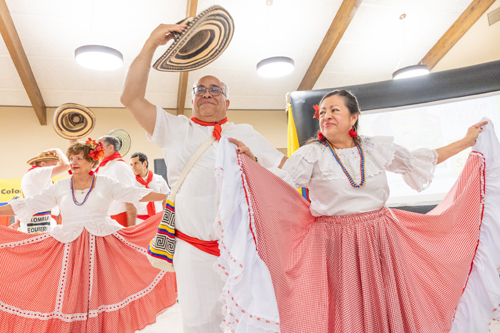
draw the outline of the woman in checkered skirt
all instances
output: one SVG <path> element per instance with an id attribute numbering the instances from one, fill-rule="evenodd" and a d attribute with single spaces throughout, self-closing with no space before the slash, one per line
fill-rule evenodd
<path id="1" fill-rule="evenodd" d="M 321 129 L 317 139 L 297 150 L 287 161 L 282 170 L 274 170 L 286 183 L 251 160 L 257 160 L 243 143 L 237 142 L 239 152 L 251 157 L 234 154 L 234 148 L 225 140 L 219 149 L 218 168 L 221 190 L 218 225 L 221 233 L 221 254 L 217 268 L 226 282 L 223 294 L 225 318 L 223 326 L 237 332 L 315 332 L 319 333 L 398 332 L 486 332 L 490 320 L 500 308 L 500 281 L 497 270 L 500 265 L 500 246 L 493 241 L 500 238 L 500 185 L 500 148 L 491 125 L 484 121 L 470 127 L 464 138 L 443 148 L 409 150 L 393 143 L 392 137 L 358 137 L 356 131 L 360 111 L 356 98 L 345 90 L 328 93 L 320 103 L 316 113 Z M 432 180 L 434 166 L 470 146 L 474 147 L 458 180 L 442 202 L 426 215 L 386 208 L 389 193 L 386 171 L 399 173 L 410 187 L 418 191 L 425 189 Z M 311 201 L 309 205 L 294 189 L 308 186 Z"/>
<path id="2" fill-rule="evenodd" d="M 90 139 L 87 143 L 76 143 L 70 146 L 67 154 L 70 161 L 72 176 L 58 181 L 39 195 L 12 201 L 0 208 L 0 215 L 17 215 L 21 220 L 30 219 L 33 213 L 58 205 L 64 218 L 64 224 L 56 227 L 49 233 L 39 234 L 27 234 L 7 228 L 0 230 L 0 333 L 31 332 L 93 332 L 134 332 L 156 321 L 156 315 L 176 303 L 177 295 L 175 273 L 167 273 L 152 267 L 146 257 L 147 245 L 156 233 L 156 222 L 152 219 L 134 227 L 124 228 L 109 217 L 108 208 L 113 199 L 133 203 L 165 200 L 165 196 L 152 190 L 126 186 L 108 177 L 95 175 L 91 170 L 98 162 L 101 145 Z"/>

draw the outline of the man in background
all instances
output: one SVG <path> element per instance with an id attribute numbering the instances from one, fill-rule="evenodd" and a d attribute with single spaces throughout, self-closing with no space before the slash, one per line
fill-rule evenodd
<path id="1" fill-rule="evenodd" d="M 103 143 L 104 153 L 104 157 L 95 172 L 100 175 L 104 175 L 114 179 L 128 186 L 136 186 L 135 176 L 126 163 L 119 152 L 121 146 L 121 142 L 117 137 L 106 135 L 99 138 L 99 142 Z M 126 203 L 114 200 L 109 209 L 109 213 L 112 219 L 116 220 L 120 224 L 125 227 L 131 226 L 135 225 L 136 221 L 137 209 L 132 203 Z"/>
<path id="2" fill-rule="evenodd" d="M 168 194 L 170 190 L 164 178 L 160 175 L 155 174 L 150 170 L 148 169 L 149 165 L 148 158 L 144 153 L 138 152 L 131 155 L 131 166 L 136 178 L 136 185 L 141 188 L 151 188 L 153 191 L 164 194 Z M 139 223 L 154 215 L 163 211 L 166 201 L 160 202 L 150 202 L 145 206 L 140 208 L 137 213 L 137 223 Z"/>

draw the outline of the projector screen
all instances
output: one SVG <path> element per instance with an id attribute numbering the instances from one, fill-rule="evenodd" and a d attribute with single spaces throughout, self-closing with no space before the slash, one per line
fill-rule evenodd
<path id="1" fill-rule="evenodd" d="M 478 122 L 484 117 L 490 118 L 495 128 L 496 134 L 500 138 L 500 92 L 478 95 L 468 97 L 390 109 L 374 110 L 363 110 L 360 119 L 360 125 L 359 134 L 373 136 L 381 135 L 394 137 L 394 142 L 411 150 L 419 148 L 439 148 L 464 137 L 469 127 Z M 404 182 L 401 175 L 387 172 L 391 194 L 387 204 L 392 207 L 438 204 L 452 187 L 463 167 L 471 149 L 470 148 L 440 164 L 436 168 L 432 182 L 428 188 L 419 193 L 411 189 Z"/>

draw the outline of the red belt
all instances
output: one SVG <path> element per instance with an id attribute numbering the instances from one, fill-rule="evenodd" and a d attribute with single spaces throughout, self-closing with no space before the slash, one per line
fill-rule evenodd
<path id="1" fill-rule="evenodd" d="M 187 235 L 183 233 L 178 230 L 176 230 L 176 237 L 186 242 L 202 251 L 211 255 L 218 256 L 220 256 L 220 251 L 218 245 L 218 241 L 206 241 L 195 238 Z"/>

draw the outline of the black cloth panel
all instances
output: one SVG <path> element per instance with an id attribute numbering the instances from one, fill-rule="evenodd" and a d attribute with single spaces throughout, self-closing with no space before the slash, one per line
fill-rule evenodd
<path id="1" fill-rule="evenodd" d="M 397 209 L 416 213 L 425 214 L 429 212 L 437 206 L 438 205 L 423 205 L 419 206 L 407 206 L 395 207 L 392 209 Z"/>
<path id="2" fill-rule="evenodd" d="M 482 64 L 456 69 L 433 73 L 423 76 L 405 79 L 384 81 L 359 85 L 307 91 L 297 91 L 290 94 L 293 116 L 297 131 L 298 140 L 301 146 L 310 138 L 316 135 L 319 128 L 318 120 L 313 119 L 314 112 L 313 105 L 317 104 L 326 93 L 336 89 L 345 89 L 350 91 L 357 97 L 362 111 L 398 107 L 481 94 L 500 90 L 500 60 Z"/>
<path id="3" fill-rule="evenodd" d="M 154 159 L 154 173 L 157 174 L 161 175 L 165 180 L 169 186 L 170 187 L 167 176 L 167 168 L 164 159 Z"/>

